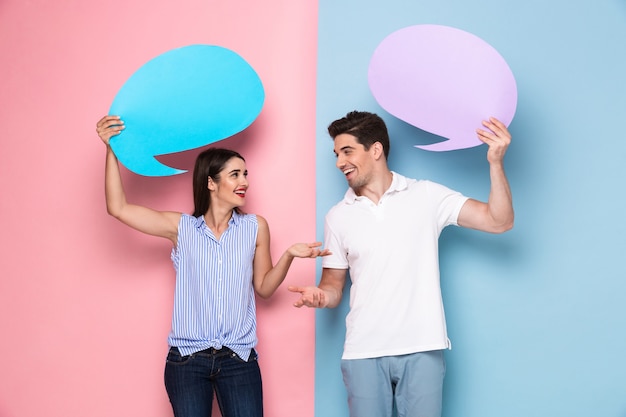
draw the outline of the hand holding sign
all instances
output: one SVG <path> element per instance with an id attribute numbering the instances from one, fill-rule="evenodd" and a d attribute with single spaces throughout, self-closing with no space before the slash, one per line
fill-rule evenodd
<path id="1" fill-rule="evenodd" d="M 167 176 L 185 172 L 162 164 L 153 156 L 185 151 L 206 145 L 229 137 L 245 129 L 256 119 L 262 108 L 264 100 L 264 90 L 260 79 L 252 67 L 235 52 L 222 47 L 207 45 L 193 45 L 171 50 L 149 61 L 133 74 L 120 90 L 112 103 L 109 114 L 119 115 L 125 123 L 125 130 L 119 135 L 111 138 L 110 144 L 119 161 L 131 171 L 146 176 Z"/>
<path id="2" fill-rule="evenodd" d="M 370 88 L 377 102 L 389 113 L 408 123 L 421 129 L 449 139 L 445 141 L 418 147 L 425 150 L 442 151 L 469 148 L 483 144 L 476 136 L 476 129 L 482 127 L 481 122 L 494 116 L 508 126 L 513 118 L 517 101 L 517 92 L 515 80 L 509 67 L 495 49 L 475 35 L 450 27 L 434 25 L 417 25 L 398 30 L 383 40 L 374 52 L 370 62 L 368 76 Z"/>

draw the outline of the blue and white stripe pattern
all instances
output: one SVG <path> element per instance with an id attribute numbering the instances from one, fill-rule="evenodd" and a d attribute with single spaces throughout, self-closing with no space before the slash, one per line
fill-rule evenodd
<path id="1" fill-rule="evenodd" d="M 207 226 L 203 216 L 195 217 L 183 213 L 178 228 L 178 244 L 172 251 L 171 257 L 176 271 L 176 283 L 172 327 L 168 340 L 169 345 L 177 347 L 183 356 L 212 347 L 218 349 L 226 345 L 246 361 L 257 342 L 255 294 L 252 283 L 254 258 L 258 227 L 256 215 L 233 213 L 228 227 L 218 241 Z"/>

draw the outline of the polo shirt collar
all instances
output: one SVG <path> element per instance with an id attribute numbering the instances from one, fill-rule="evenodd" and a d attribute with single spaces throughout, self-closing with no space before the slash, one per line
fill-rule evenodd
<path id="1" fill-rule="evenodd" d="M 391 170 L 392 176 L 392 182 L 389 188 L 384 194 L 385 195 L 405 190 L 408 188 L 407 178 Z M 359 198 L 356 194 L 352 188 L 348 188 L 343 200 L 348 204 L 352 204 Z"/>

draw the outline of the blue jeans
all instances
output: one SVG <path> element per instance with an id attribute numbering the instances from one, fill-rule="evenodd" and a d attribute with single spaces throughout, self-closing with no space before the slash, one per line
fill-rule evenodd
<path id="1" fill-rule="evenodd" d="M 186 356 L 181 356 L 177 348 L 173 346 L 168 353 L 165 370 L 165 385 L 175 417 L 211 417 L 213 398 L 214 392 L 223 417 L 263 417 L 262 385 L 260 371 L 257 360 L 257 354 L 253 349 L 247 362 L 243 360 L 228 348 L 224 348 L 219 350 L 209 349 Z"/>
<path id="2" fill-rule="evenodd" d="M 403 355 L 364 359 L 341 360 L 341 367 L 348 394 L 348 403 L 351 417 L 391 417 L 395 405 L 398 417 L 441 417 L 442 409 L 442 391 L 445 372 L 445 364 L 443 351 L 437 350 Z"/>

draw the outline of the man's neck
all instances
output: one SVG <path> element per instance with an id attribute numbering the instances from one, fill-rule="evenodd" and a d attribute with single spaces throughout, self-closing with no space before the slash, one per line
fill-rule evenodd
<path id="1" fill-rule="evenodd" d="M 358 189 L 354 189 L 355 195 L 366 197 L 376 204 L 377 204 L 385 193 L 390 187 L 393 179 L 393 174 L 389 169 L 385 169 L 385 170 L 375 175 L 373 179 L 369 183 L 362 187 Z"/>

